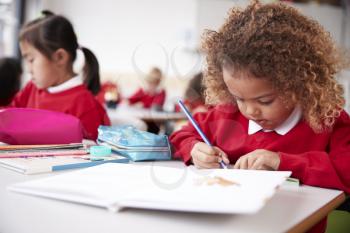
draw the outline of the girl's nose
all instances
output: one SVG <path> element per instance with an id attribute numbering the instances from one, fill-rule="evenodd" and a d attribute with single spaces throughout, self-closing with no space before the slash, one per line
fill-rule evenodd
<path id="1" fill-rule="evenodd" d="M 246 105 L 246 115 L 250 116 L 252 118 L 256 118 L 258 115 L 259 117 L 260 111 L 257 107 L 248 105 L 247 107 Z"/>

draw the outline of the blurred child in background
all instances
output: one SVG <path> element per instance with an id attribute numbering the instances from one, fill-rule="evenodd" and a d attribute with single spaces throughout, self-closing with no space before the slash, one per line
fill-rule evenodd
<path id="1" fill-rule="evenodd" d="M 197 74 L 193 76 L 193 77 L 189 82 L 187 86 L 184 94 L 183 101 L 189 111 L 193 114 L 200 112 L 205 112 L 209 109 L 205 105 L 204 89 L 203 82 L 203 73 L 201 72 Z M 178 130 L 183 126 L 188 123 L 187 119 L 179 121 L 178 121 L 174 123 L 172 127 L 172 131 L 176 131 Z M 181 110 L 178 104 L 176 102 L 175 108 L 175 112 L 181 112 Z"/>
<path id="2" fill-rule="evenodd" d="M 100 92 L 96 95 L 96 98 L 102 106 L 106 105 L 107 108 L 116 108 L 117 106 L 121 101 L 121 95 L 117 85 L 114 83 L 110 81 L 104 82 L 101 86 Z"/>
<path id="3" fill-rule="evenodd" d="M 186 106 L 191 113 L 193 114 L 199 112 L 203 112 L 207 111 L 207 107 L 205 105 L 204 89 L 203 84 L 203 73 L 201 72 L 197 74 L 189 81 L 189 82 L 184 94 L 184 98 L 183 101 Z M 177 113 L 181 111 L 178 105 L 175 106 L 175 110 Z"/>
<path id="4" fill-rule="evenodd" d="M 150 72 L 146 75 L 145 80 L 146 84 L 144 88 L 140 88 L 131 96 L 127 100 L 130 105 L 140 104 L 143 108 L 148 109 L 159 111 L 163 109 L 164 101 L 165 103 L 166 94 L 165 90 L 161 87 L 161 83 L 164 78 L 162 72 L 159 68 L 155 67 L 150 70 Z M 156 133 L 160 132 L 160 127 L 158 123 L 151 121 L 146 122 L 147 126 L 149 132 Z"/>
<path id="5" fill-rule="evenodd" d="M 137 103 L 141 103 L 144 108 L 151 108 L 157 110 L 161 110 L 163 109 L 164 101 L 165 103 L 166 94 L 165 90 L 160 86 L 162 79 L 163 81 L 163 76 L 162 71 L 158 68 L 155 67 L 150 70 L 150 72 L 146 75 L 145 79 L 146 83 L 145 88 L 141 88 L 136 91 L 133 95 L 128 98 L 128 102 L 132 105 Z"/>
<path id="6" fill-rule="evenodd" d="M 15 98 L 11 105 L 15 107 L 23 107 L 43 109 L 62 112 L 73 115 L 80 119 L 86 132 L 85 138 L 93 139 L 97 139 L 97 129 L 99 125 L 109 125 L 110 121 L 103 107 L 98 103 L 93 94 L 97 94 L 100 88 L 99 65 L 95 56 L 89 49 L 79 46 L 72 24 L 65 17 L 58 15 L 54 15 L 50 12 L 45 11 L 43 16 L 26 24 L 21 30 L 20 35 L 20 48 L 31 76 L 31 80 Z M 82 77 L 73 71 L 73 65 L 78 49 L 84 53 L 85 61 Z"/>
<path id="7" fill-rule="evenodd" d="M 20 89 L 20 85 L 22 72 L 21 62 L 17 59 L 8 57 L 5 57 L 0 59 L 0 107 L 4 107 L 10 104 L 12 100 L 16 94 Z"/>

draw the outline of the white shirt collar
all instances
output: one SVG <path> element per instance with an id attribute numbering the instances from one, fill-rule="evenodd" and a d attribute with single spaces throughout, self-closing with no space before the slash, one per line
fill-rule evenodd
<path id="1" fill-rule="evenodd" d="M 262 130 L 265 132 L 267 132 L 274 131 L 280 135 L 284 135 L 288 133 L 300 120 L 302 116 L 302 111 L 299 105 L 298 107 L 297 105 L 289 117 L 280 125 L 273 130 L 264 130 L 260 125 L 255 122 L 251 120 L 249 120 L 248 127 L 248 134 L 251 135 L 261 130 Z"/>
<path id="2" fill-rule="evenodd" d="M 81 76 L 80 75 L 76 75 L 76 76 L 57 86 L 47 88 L 47 91 L 50 93 L 58 93 L 72 88 L 83 84 L 83 81 Z"/>

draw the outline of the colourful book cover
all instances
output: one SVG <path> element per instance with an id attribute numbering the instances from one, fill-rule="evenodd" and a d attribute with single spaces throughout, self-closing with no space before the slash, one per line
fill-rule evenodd
<path id="1" fill-rule="evenodd" d="M 124 157 L 118 155 L 114 155 L 106 157 L 98 161 L 94 161 L 90 160 L 90 156 L 86 155 L 80 156 L 50 156 L 36 157 L 14 158 L 0 158 L 0 166 L 7 168 L 11 170 L 25 174 L 32 174 L 43 173 L 62 170 L 89 167 L 98 165 L 106 163 L 127 163 L 130 161 Z"/>

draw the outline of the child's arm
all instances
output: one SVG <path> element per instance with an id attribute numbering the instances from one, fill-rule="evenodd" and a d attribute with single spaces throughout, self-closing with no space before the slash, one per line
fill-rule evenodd
<path id="1" fill-rule="evenodd" d="M 323 151 L 312 151 L 300 154 L 279 153 L 281 162 L 280 160 L 279 170 L 289 170 L 293 172 L 292 176 L 300 179 L 302 183 L 309 185 L 318 186 L 328 188 L 334 188 L 343 190 L 350 194 L 350 117 L 343 111 L 341 115 L 337 120 L 331 133 L 329 143 L 327 148 L 327 152 Z"/>
<path id="2" fill-rule="evenodd" d="M 98 130 L 99 125 L 109 125 L 111 124 L 107 114 L 103 107 L 98 102 L 93 100 L 91 101 L 86 100 L 86 102 L 81 104 L 86 106 L 90 106 L 90 107 L 80 113 L 76 113 L 79 115 L 77 117 L 80 119 L 83 126 L 85 130 L 85 133 L 84 138 L 94 140 L 96 140 L 98 135 Z"/>
<path id="3" fill-rule="evenodd" d="M 141 100 L 144 95 L 144 93 L 141 88 L 137 90 L 133 95 L 128 98 L 128 103 L 133 104 L 137 103 L 137 102 L 141 101 Z"/>
<path id="4" fill-rule="evenodd" d="M 10 107 L 27 107 L 28 102 L 30 95 L 32 91 L 35 87 L 33 83 L 31 82 L 30 82 L 19 92 L 18 92 L 12 101 L 10 105 Z"/>
<path id="5" fill-rule="evenodd" d="M 174 151 L 173 156 L 176 158 L 181 158 L 188 166 L 192 161 L 192 156 L 194 152 L 196 154 L 194 147 L 198 142 L 203 142 L 203 140 L 196 130 L 192 125 L 193 124 L 188 123 L 188 124 L 176 132 L 175 132 L 170 136 L 170 140 L 173 146 Z M 198 125 L 206 136 L 210 142 L 214 143 L 215 124 L 218 120 L 214 110 L 206 113 L 199 113 L 194 115 L 193 117 L 198 124 Z M 199 148 L 207 147 L 203 145 Z M 210 151 L 207 149 L 203 149 L 204 151 Z M 209 156 L 211 153 L 209 152 Z"/>

